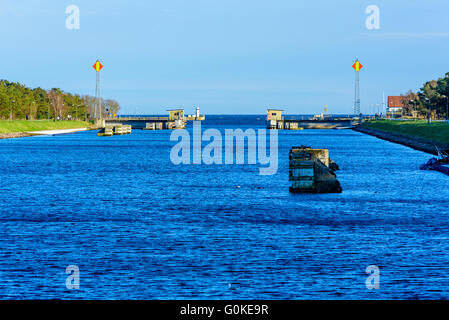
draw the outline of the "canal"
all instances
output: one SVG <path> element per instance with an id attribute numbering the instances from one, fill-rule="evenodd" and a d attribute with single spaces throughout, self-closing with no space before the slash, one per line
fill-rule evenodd
<path id="1" fill-rule="evenodd" d="M 420 171 L 418 166 L 429 159 L 427 154 L 350 130 L 323 130 L 279 131 L 279 169 L 276 175 L 258 175 L 260 165 L 172 165 L 169 152 L 175 143 L 169 139 L 171 131 L 152 131 L 134 130 L 130 136 L 99 137 L 92 131 L 60 136 L 48 136 L 0 140 L 0 298 L 87 299 L 404 299 L 433 299 L 448 298 L 449 234 L 449 179 L 440 173 Z M 288 152 L 292 146 L 301 144 L 327 149 L 341 169 L 337 174 L 343 189 L 343 194 L 289 194 L 288 189 Z M 216 128 L 222 131 L 227 128 L 264 128 L 264 116 L 208 116 L 202 128 Z M 370 264 L 380 267 L 380 290 L 367 290 L 365 270 Z M 80 290 L 68 290 L 65 284 L 69 264 L 80 268 Z"/>

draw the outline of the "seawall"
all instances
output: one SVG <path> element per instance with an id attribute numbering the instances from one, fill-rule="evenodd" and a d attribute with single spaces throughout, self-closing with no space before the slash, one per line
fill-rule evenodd
<path id="1" fill-rule="evenodd" d="M 441 149 L 449 149 L 449 145 L 439 143 L 429 140 L 417 137 L 408 136 L 401 134 L 393 133 L 361 126 L 357 126 L 353 128 L 353 130 L 374 136 L 378 138 L 403 145 L 417 150 L 426 152 L 430 154 L 437 155 L 436 146 Z"/>

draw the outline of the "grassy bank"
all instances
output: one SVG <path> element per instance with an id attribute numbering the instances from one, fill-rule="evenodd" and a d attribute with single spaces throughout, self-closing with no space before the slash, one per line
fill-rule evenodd
<path id="1" fill-rule="evenodd" d="M 369 121 L 363 123 L 363 127 L 374 129 L 390 133 L 394 133 L 401 134 L 407 136 L 411 138 L 415 137 L 422 138 L 427 140 L 441 143 L 445 144 L 449 144 L 449 124 L 442 122 L 434 122 L 429 126 L 426 120 L 414 121 L 399 121 L 379 120 L 377 121 Z"/>
<path id="2" fill-rule="evenodd" d="M 88 128 L 93 126 L 92 122 L 78 121 L 56 121 L 40 120 L 36 121 L 18 120 L 9 121 L 7 120 L 0 120 L 0 133 L 13 133 L 34 131 L 49 130 L 65 129 L 84 128 Z"/>

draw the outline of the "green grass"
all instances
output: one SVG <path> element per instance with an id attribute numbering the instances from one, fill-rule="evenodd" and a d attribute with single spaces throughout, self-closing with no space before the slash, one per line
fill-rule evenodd
<path id="1" fill-rule="evenodd" d="M 402 134 L 411 137 L 418 137 L 426 139 L 431 141 L 449 144 L 449 124 L 442 122 L 433 122 L 430 126 L 427 124 L 427 120 L 411 121 L 400 121 L 380 120 L 375 121 L 371 121 L 365 122 L 363 124 L 364 127 L 371 128 L 387 132 Z"/>
<path id="2" fill-rule="evenodd" d="M 11 121 L 5 120 L 0 120 L 0 133 L 11 133 L 24 132 L 46 130 L 62 129 L 85 128 L 91 127 L 93 123 L 82 121 L 58 121 L 38 120 L 34 121 L 22 120 L 15 120 Z"/>

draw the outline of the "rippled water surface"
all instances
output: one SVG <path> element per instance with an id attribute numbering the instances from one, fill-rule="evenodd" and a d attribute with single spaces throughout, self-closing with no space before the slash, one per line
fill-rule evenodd
<path id="1" fill-rule="evenodd" d="M 439 173 L 419 171 L 419 165 L 427 161 L 430 155 L 349 130 L 325 130 L 279 131 L 279 170 L 275 176 L 258 175 L 259 165 L 172 165 L 169 155 L 174 142 L 169 139 L 171 131 L 135 131 L 130 135 L 98 138 L 93 131 L 67 135 L 0 140 L 0 298 L 89 299 L 335 299 L 432 299 L 449 298 L 449 267 L 449 178 Z M 291 146 L 302 144 L 329 149 L 331 157 L 341 166 L 338 176 L 343 188 L 343 194 L 289 194 L 288 189 L 288 153 Z M 263 117 L 211 117 L 203 124 L 203 128 L 263 128 Z M 368 290 L 365 285 L 367 265 L 378 265 L 381 271 L 379 290 Z M 80 266 L 80 290 L 66 290 L 67 265 Z"/>

